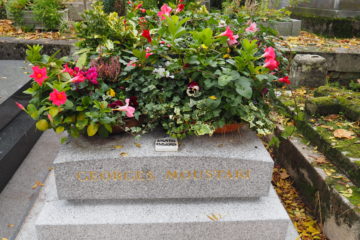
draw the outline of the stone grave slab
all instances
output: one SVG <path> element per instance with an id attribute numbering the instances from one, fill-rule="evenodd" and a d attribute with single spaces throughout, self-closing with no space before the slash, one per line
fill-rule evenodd
<path id="1" fill-rule="evenodd" d="M 272 187 L 269 196 L 256 199 L 249 199 L 245 200 L 233 199 L 199 200 L 201 199 L 159 200 L 148 201 L 142 200 L 78 200 L 74 201 L 62 200 L 48 201 L 44 206 L 36 222 L 37 240 L 96 240 L 100 239 L 107 240 L 166 240 L 170 239 L 183 240 L 193 239 L 200 240 L 257 240 L 261 239 L 274 240 L 295 240 L 297 235 L 288 216 Z"/>
<path id="2" fill-rule="evenodd" d="M 136 141 L 133 136 L 127 135 L 110 137 L 109 139 L 89 138 L 82 137 L 71 141 L 67 144 L 63 145 L 54 163 L 57 188 L 59 199 L 153 199 L 186 198 L 259 197 L 267 195 L 269 190 L 273 166 L 273 161 L 260 140 L 254 132 L 245 127 L 238 132 L 232 134 L 197 137 L 190 137 L 179 141 L 179 150 L 175 152 L 156 152 L 154 146 L 156 139 L 167 137 L 163 132 L 158 131 L 144 136 Z"/>

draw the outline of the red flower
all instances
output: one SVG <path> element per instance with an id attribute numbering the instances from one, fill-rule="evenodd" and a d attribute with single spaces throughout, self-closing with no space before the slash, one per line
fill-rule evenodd
<path id="1" fill-rule="evenodd" d="M 17 102 L 15 102 L 16 104 L 21 110 L 25 110 L 25 107 L 21 104 Z"/>
<path id="2" fill-rule="evenodd" d="M 139 10 L 143 13 L 146 13 L 146 9 L 142 8 Z"/>
<path id="3" fill-rule="evenodd" d="M 275 59 L 266 59 L 265 61 L 265 65 L 264 63 L 263 67 L 267 68 L 272 71 L 278 68 L 279 64 Z"/>
<path id="4" fill-rule="evenodd" d="M 141 2 L 140 5 L 139 3 L 136 7 L 135 5 L 135 9 L 140 9 L 142 6 Z"/>
<path id="5" fill-rule="evenodd" d="M 291 83 L 288 76 L 286 76 L 284 77 L 279 79 L 279 83 L 280 82 L 287 84 L 291 84 Z"/>
<path id="6" fill-rule="evenodd" d="M 276 57 L 275 51 L 274 48 L 270 47 L 269 47 L 265 49 L 265 53 L 261 56 L 264 57 L 267 59 L 275 59 Z"/>
<path id="7" fill-rule="evenodd" d="M 41 87 L 43 83 L 46 79 L 48 79 L 46 67 L 42 68 L 39 68 L 39 66 L 34 66 L 33 68 L 32 66 L 33 74 L 28 77 L 30 77 L 34 79 Z"/>
<path id="8" fill-rule="evenodd" d="M 152 41 L 151 34 L 150 36 L 150 31 L 146 29 L 144 29 L 142 33 L 142 36 L 146 38 L 149 43 L 153 42 Z"/>
<path id="9" fill-rule="evenodd" d="M 53 93 L 52 91 L 50 94 L 49 100 L 52 101 L 53 104 L 59 106 L 65 104 L 67 100 L 67 97 L 65 92 L 60 92 L 56 89 L 53 89 Z"/>
<path id="10" fill-rule="evenodd" d="M 185 5 L 183 4 L 178 4 L 177 7 L 176 11 L 177 13 L 183 11 L 185 7 Z"/>

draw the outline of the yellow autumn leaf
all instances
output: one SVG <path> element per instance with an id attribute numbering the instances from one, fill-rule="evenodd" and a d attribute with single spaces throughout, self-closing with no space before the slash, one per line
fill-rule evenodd
<path id="1" fill-rule="evenodd" d="M 134 144 L 137 148 L 141 148 L 141 144 L 139 143 L 134 143 Z"/>
<path id="2" fill-rule="evenodd" d="M 129 156 L 128 155 L 128 153 L 124 152 L 122 152 L 119 154 L 123 157 Z"/>
<path id="3" fill-rule="evenodd" d="M 215 100 L 218 98 L 215 96 L 209 96 L 210 99 Z"/>
<path id="4" fill-rule="evenodd" d="M 120 149 L 124 147 L 123 145 L 114 145 L 113 148 L 116 149 Z"/>

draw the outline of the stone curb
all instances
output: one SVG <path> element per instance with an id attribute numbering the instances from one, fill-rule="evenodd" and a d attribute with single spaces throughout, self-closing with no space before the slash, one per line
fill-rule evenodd
<path id="1" fill-rule="evenodd" d="M 335 189 L 327 183 L 326 176 L 326 172 L 320 167 L 313 166 L 314 162 L 317 157 L 325 157 L 320 153 L 314 151 L 311 147 L 301 143 L 301 139 L 292 136 L 290 139 L 281 139 L 281 145 L 275 153 L 276 160 L 283 166 L 284 166 L 295 181 L 297 188 L 300 192 L 304 200 L 312 209 L 317 218 L 323 223 L 324 232 L 329 239 L 337 239 L 360 240 L 360 212 L 348 199 L 344 197 Z M 278 137 L 281 131 L 278 131 Z"/>
<path id="2" fill-rule="evenodd" d="M 26 55 L 26 50 L 28 45 L 42 45 L 43 47 L 42 54 L 53 55 L 56 51 L 60 50 L 58 56 L 62 57 L 63 56 L 68 56 L 72 54 L 75 48 L 74 44 L 77 40 L 61 40 L 43 39 L 33 40 L 21 39 L 13 37 L 0 37 L 0 60 L 24 60 Z"/>

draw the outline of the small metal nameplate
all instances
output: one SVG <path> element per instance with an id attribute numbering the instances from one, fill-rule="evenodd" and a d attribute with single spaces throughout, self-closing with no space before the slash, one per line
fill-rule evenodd
<path id="1" fill-rule="evenodd" d="M 178 151 L 178 142 L 176 138 L 171 138 L 170 137 L 166 138 L 156 139 L 155 144 L 155 151 L 162 152 L 171 152 Z"/>

